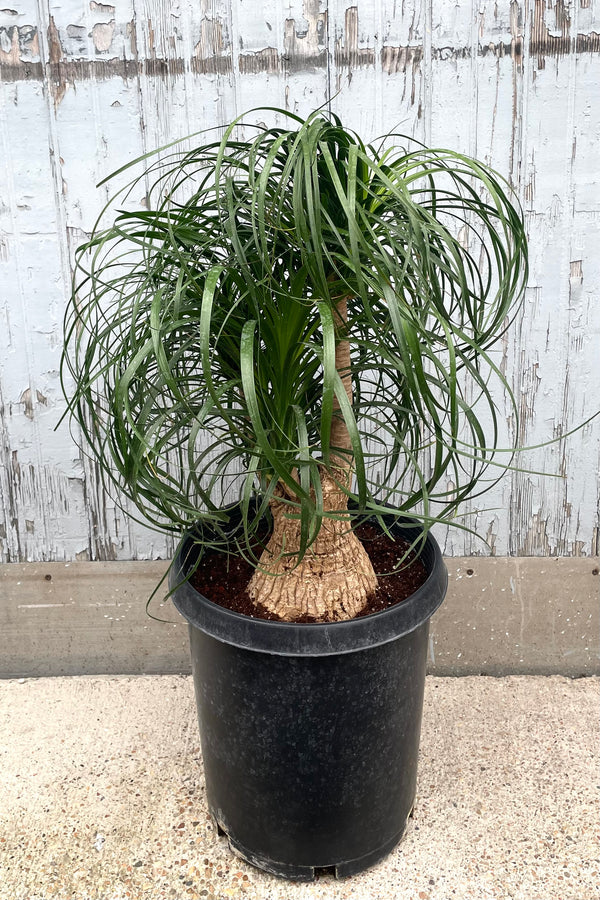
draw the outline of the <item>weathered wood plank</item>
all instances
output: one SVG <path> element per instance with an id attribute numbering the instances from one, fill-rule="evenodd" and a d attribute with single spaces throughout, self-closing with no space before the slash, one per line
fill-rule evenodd
<path id="1" fill-rule="evenodd" d="M 0 305 L 2 325 L 0 329 L 0 501 L 0 557 L 3 561 L 32 558 L 53 559 L 72 558 L 81 547 L 81 536 L 86 530 L 78 455 L 66 431 L 55 433 L 56 400 L 59 396 L 58 369 L 62 336 L 61 322 L 65 298 L 61 251 L 61 230 L 56 212 L 54 182 L 47 136 L 40 123 L 46 123 L 47 107 L 41 84 L 24 82 L 12 85 L 0 84 L 0 125 L 4 178 L 0 211 L 0 225 L 4 236 L 0 240 Z"/>
<path id="2" fill-rule="evenodd" d="M 269 103 L 305 114 L 326 101 L 368 139 L 392 128 L 421 139 L 480 155 L 509 177 L 525 206 L 531 243 L 532 275 L 524 312 L 497 358 L 509 373 L 522 415 L 524 443 L 537 445 L 591 415 L 598 406 L 597 352 L 600 215 L 599 154 L 600 8 L 597 0 L 525 0 L 480 4 L 467 0 L 360 0 L 352 5 L 335 0 L 267 0 L 258 7 L 250 0 L 183 0 L 174 7 L 156 0 L 123 0 L 113 4 L 86 0 L 21 0 L 0 12 L 0 147 L 4 164 L 0 208 L 0 560 L 162 557 L 172 550 L 170 542 L 131 522 L 105 493 L 94 467 L 80 457 L 65 428 L 53 430 L 64 408 L 57 376 L 62 317 L 74 249 L 90 229 L 111 188 L 96 191 L 94 184 L 129 158 L 201 128 L 221 125 L 250 107 Z M 523 455 L 520 465 L 566 475 L 556 480 L 518 473 L 496 488 L 469 520 L 498 553 L 586 555 L 598 551 L 600 426 L 598 420 L 579 434 Z M 485 546 L 455 531 L 442 536 L 447 553 L 487 553 Z M 504 402 L 507 442 L 512 430 L 508 402 Z"/>
<path id="3" fill-rule="evenodd" d="M 573 4 L 567 17 L 566 8 L 556 4 L 551 24 L 545 11 L 537 3 L 532 12 L 526 109 L 527 129 L 523 134 L 522 179 L 533 253 L 530 296 L 514 347 L 513 380 L 520 402 L 523 442 L 529 445 L 561 436 L 598 410 L 597 392 L 591 387 L 598 382 L 597 366 L 592 358 L 594 341 L 590 332 L 592 305 L 597 308 L 597 296 L 581 291 L 583 266 L 574 208 L 574 170 L 578 154 L 584 159 L 596 150 L 584 117 L 578 114 L 581 67 L 591 64 L 572 53 L 563 59 L 563 40 L 574 43 L 577 30 L 577 5 Z M 598 428 L 594 428 L 546 447 L 539 456 L 544 467 L 560 477 L 548 479 L 524 475 L 514 477 L 510 511 L 512 525 L 509 546 L 516 553 L 578 555 L 592 551 L 594 539 L 593 518 L 598 496 L 595 487 L 590 493 L 588 478 L 578 476 L 598 454 Z M 588 197 L 593 205 L 598 197 L 598 184 Z M 551 61 L 540 55 L 549 41 Z"/>

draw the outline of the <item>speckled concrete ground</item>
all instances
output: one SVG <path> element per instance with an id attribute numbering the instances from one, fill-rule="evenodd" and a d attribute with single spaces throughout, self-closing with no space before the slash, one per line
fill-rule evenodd
<path id="1" fill-rule="evenodd" d="M 345 898 L 367 900 L 600 900 L 598 680 L 533 677 L 428 679 L 416 815 L 402 844 L 383 862 L 362 875 L 338 883 L 328 875 L 311 884 L 293 885 L 256 871 L 231 855 L 225 839 L 217 837 L 206 810 L 192 683 L 186 676 L 56 678 L 0 682 L 1 753 L 0 757 L 0 900 L 223 900 L 230 897 L 297 900 Z"/>

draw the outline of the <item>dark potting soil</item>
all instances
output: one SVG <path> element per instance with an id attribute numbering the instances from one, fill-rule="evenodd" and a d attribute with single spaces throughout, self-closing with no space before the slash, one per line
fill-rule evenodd
<path id="1" fill-rule="evenodd" d="M 386 609 L 406 599 L 422 585 L 428 576 L 422 561 L 412 553 L 395 572 L 394 569 L 409 548 L 409 544 L 401 538 L 393 540 L 368 523 L 356 528 L 356 534 L 363 542 L 378 578 L 378 588 L 358 617 L 369 615 Z M 253 573 L 253 567 L 239 555 L 228 555 L 212 550 L 206 550 L 197 569 L 191 578 L 191 582 L 195 589 L 212 601 L 235 612 L 256 618 L 279 620 L 277 616 L 250 599 L 246 588 Z M 296 621 L 310 623 L 318 621 L 312 617 L 306 616 Z"/>

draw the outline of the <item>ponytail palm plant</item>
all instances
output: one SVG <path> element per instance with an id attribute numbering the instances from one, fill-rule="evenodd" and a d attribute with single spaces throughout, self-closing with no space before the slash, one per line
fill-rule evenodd
<path id="1" fill-rule="evenodd" d="M 288 621 L 309 615 L 325 621 L 353 618 L 376 588 L 377 576 L 352 527 L 361 516 L 414 512 L 426 532 L 433 522 L 450 520 L 461 502 L 490 487 L 500 429 L 490 381 L 511 392 L 488 351 L 504 332 L 523 294 L 527 268 L 525 229 L 505 182 L 485 165 L 460 154 L 387 138 L 379 147 L 367 145 L 335 116 L 317 112 L 305 119 L 277 109 L 285 127 L 243 126 L 235 121 L 219 140 L 157 158 L 129 188 L 147 192 L 145 208 L 118 212 L 107 228 L 100 223 L 77 255 L 75 288 L 67 315 L 64 363 L 76 382 L 67 402 L 102 470 L 154 526 L 181 532 L 199 522 L 210 523 L 213 543 L 230 550 L 232 542 L 257 565 L 248 590 L 253 599 Z M 257 529 L 266 515 L 273 527 L 261 554 L 255 553 Z M 231 530 L 227 501 L 237 499 L 243 514 L 238 530 Z"/>

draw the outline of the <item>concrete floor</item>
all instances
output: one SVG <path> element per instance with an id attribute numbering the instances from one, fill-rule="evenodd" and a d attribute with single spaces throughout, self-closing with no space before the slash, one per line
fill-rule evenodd
<path id="1" fill-rule="evenodd" d="M 232 856 L 225 839 L 218 837 L 207 813 L 191 678 L 178 676 L 88 677 L 0 681 L 0 900 L 184 900 L 350 898 L 367 900 L 600 900 L 599 782 L 599 678 L 569 680 L 563 677 L 427 678 L 417 809 L 405 840 L 385 861 L 357 877 L 337 882 L 327 875 L 311 884 L 290 884 L 261 873 Z"/>

